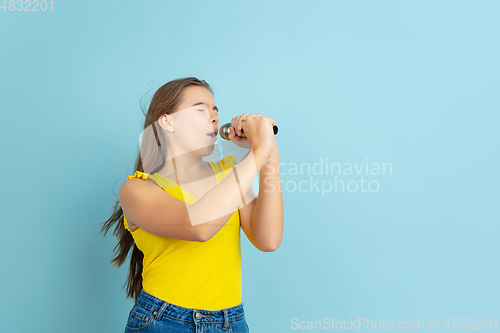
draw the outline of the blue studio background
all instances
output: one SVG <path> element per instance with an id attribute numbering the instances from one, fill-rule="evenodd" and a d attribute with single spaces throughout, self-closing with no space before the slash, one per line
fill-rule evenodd
<path id="1" fill-rule="evenodd" d="M 280 129 L 277 138 L 282 166 L 285 224 L 283 241 L 276 252 L 259 252 L 242 233 L 243 301 L 251 332 L 291 332 L 308 328 L 327 329 L 333 320 L 342 322 L 366 318 L 375 326 L 357 325 L 359 331 L 376 330 L 378 321 L 409 329 L 419 320 L 428 331 L 430 322 L 439 320 L 440 331 L 479 327 L 497 333 L 500 317 L 499 221 L 499 99 L 500 50 L 498 42 L 500 4 L 495 1 L 188 1 L 96 1 L 74 2 L 54 0 L 53 7 L 39 12 L 21 10 L 21 0 L 0 10 L 0 95 L 2 152 L 1 219 L 0 332 L 122 332 L 134 300 L 126 299 L 124 286 L 129 262 L 117 269 L 109 263 L 116 240 L 110 233 L 103 238 L 99 227 L 111 214 L 120 185 L 132 174 L 144 118 L 139 106 L 141 97 L 173 79 L 195 75 L 212 85 L 222 124 L 242 113 L 260 113 L 274 118 Z M 453 318 L 466 319 L 453 327 Z"/>

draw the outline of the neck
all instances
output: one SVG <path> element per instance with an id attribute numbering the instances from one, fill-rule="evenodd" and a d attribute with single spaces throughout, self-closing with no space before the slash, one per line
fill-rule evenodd
<path id="1" fill-rule="evenodd" d="M 187 154 L 179 155 L 175 157 L 167 154 L 166 161 L 162 167 L 157 173 L 170 179 L 175 180 L 178 184 L 191 182 L 198 179 L 204 170 L 206 170 L 206 163 L 202 159 L 202 155 L 191 153 Z"/>

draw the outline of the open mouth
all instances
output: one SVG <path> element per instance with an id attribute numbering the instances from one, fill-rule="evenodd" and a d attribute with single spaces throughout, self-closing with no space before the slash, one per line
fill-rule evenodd
<path id="1" fill-rule="evenodd" d="M 210 133 L 206 135 L 210 136 L 215 142 L 217 140 L 216 135 L 215 133 Z"/>

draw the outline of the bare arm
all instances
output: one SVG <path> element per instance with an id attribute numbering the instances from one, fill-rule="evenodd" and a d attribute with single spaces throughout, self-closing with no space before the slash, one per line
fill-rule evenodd
<path id="1" fill-rule="evenodd" d="M 276 144 L 260 172 L 259 192 L 252 218 L 252 232 L 256 240 L 265 251 L 275 251 L 279 246 L 282 239 L 284 219 L 283 206 L 283 202 L 280 176 L 279 169 L 279 152 Z"/>
<path id="2" fill-rule="evenodd" d="M 279 155 L 277 143 L 260 171 L 259 195 L 257 199 L 248 203 L 245 207 L 240 208 L 240 214 L 241 226 L 250 242 L 258 249 L 265 252 L 275 251 L 281 243 L 283 231 L 283 204 L 280 175 L 279 172 Z M 253 190 L 250 187 L 249 191 Z"/>
<path id="3" fill-rule="evenodd" d="M 162 190 L 152 187 L 142 180 L 130 179 L 123 184 L 119 192 L 119 200 L 127 220 L 148 232 L 160 236 L 200 242 L 206 241 L 213 237 L 225 224 L 241 203 L 240 187 L 244 194 L 250 187 L 258 172 L 262 168 L 272 149 L 268 147 L 263 147 L 252 150 L 237 164 L 231 173 L 193 205 L 189 205 L 169 195 Z M 238 187 L 234 173 L 235 168 L 240 183 Z"/>
<path id="4" fill-rule="evenodd" d="M 242 199 L 240 189 L 243 193 L 247 192 L 260 169 L 261 169 L 270 153 L 268 149 L 254 151 L 250 150 L 243 160 L 238 163 L 228 176 L 192 206 L 188 208 L 191 222 L 195 224 L 194 228 L 199 228 L 199 232 L 202 236 L 202 240 L 207 240 L 213 237 L 224 225 L 237 208 L 241 205 Z M 236 171 L 239 184 L 238 184 L 234 173 Z"/>

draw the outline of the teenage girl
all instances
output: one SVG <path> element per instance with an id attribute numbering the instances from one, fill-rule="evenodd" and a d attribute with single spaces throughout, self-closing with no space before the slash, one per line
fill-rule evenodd
<path id="1" fill-rule="evenodd" d="M 237 164 L 235 156 L 227 156 L 217 162 L 203 162 L 202 157 L 212 154 L 220 123 L 212 89 L 204 80 L 189 77 L 168 82 L 156 91 L 151 101 L 145 120 L 140 154 L 137 158 L 134 175 L 129 176 L 120 189 L 114 213 L 102 226 L 104 234 L 115 224 L 114 234 L 119 239 L 112 262 L 119 267 L 124 263 L 131 248 L 130 269 L 127 281 L 127 296 L 136 300 L 129 314 L 124 332 L 250 332 L 243 309 L 240 240 L 240 226 L 256 249 L 267 252 L 276 250 L 281 242 L 283 230 L 283 207 L 279 169 L 279 153 L 273 131 L 274 119 L 257 114 L 245 114 L 232 118 L 229 139 L 238 146 L 249 149 L 248 154 Z M 259 196 L 253 192 L 252 182 L 260 171 Z M 154 136 L 155 148 L 144 148 L 148 133 Z M 240 137 L 242 129 L 247 137 Z"/>

